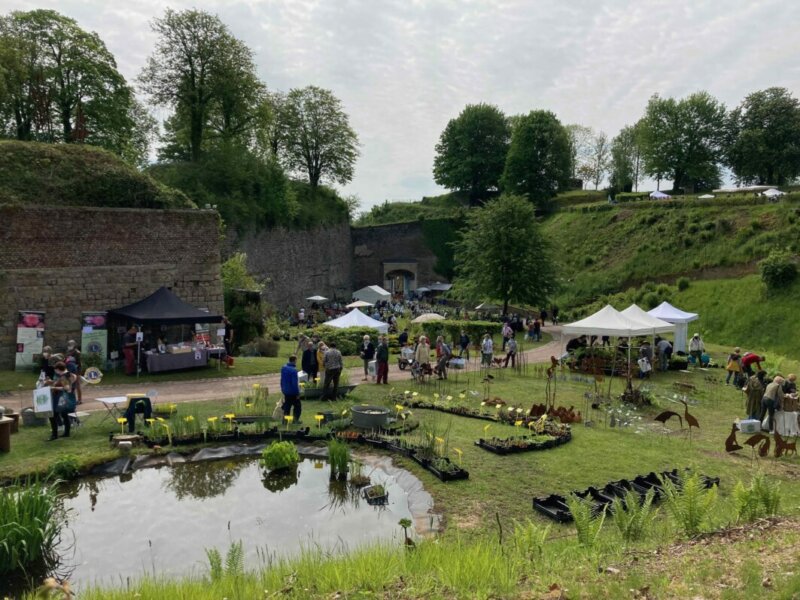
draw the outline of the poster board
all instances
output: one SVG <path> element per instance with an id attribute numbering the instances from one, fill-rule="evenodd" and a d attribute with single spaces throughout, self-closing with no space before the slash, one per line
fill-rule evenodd
<path id="1" fill-rule="evenodd" d="M 15 366 L 16 370 L 26 370 L 31 371 L 36 364 L 36 361 L 41 353 L 44 345 L 45 311 L 18 311 Z"/>
<path id="2" fill-rule="evenodd" d="M 52 403 L 52 392 L 50 387 L 42 387 L 33 390 L 33 403 L 34 413 L 39 417 L 49 417 L 53 416 Z"/>
<path id="3" fill-rule="evenodd" d="M 97 354 L 105 361 L 108 351 L 108 339 L 107 316 L 103 310 L 98 312 L 83 312 L 81 316 L 82 325 L 81 334 L 81 351 L 84 356 L 91 354 Z"/>

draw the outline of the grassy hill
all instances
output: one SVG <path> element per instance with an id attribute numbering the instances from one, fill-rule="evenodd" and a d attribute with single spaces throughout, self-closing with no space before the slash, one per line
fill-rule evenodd
<path id="1" fill-rule="evenodd" d="M 469 202 L 468 195 L 457 192 L 431 197 L 425 197 L 420 201 L 387 201 L 380 205 L 376 205 L 368 212 L 361 215 L 355 222 L 353 226 L 373 226 L 415 221 L 423 219 L 437 219 L 458 218 L 464 215 L 469 208 Z"/>
<path id="2" fill-rule="evenodd" d="M 71 206 L 96 206 L 138 208 L 191 208 L 195 206 L 187 196 L 181 192 L 170 188 L 141 173 L 108 151 L 93 146 L 10 141 L 0 141 L 0 203 Z"/>

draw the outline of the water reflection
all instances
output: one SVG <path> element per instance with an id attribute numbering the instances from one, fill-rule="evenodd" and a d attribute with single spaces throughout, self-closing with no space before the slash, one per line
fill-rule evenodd
<path id="1" fill-rule="evenodd" d="M 188 463 L 176 465 L 169 469 L 171 476 L 164 484 L 165 488 L 173 492 L 179 501 L 185 498 L 205 499 L 220 496 L 232 485 L 246 464 L 240 460 L 219 460 L 196 463 Z"/>

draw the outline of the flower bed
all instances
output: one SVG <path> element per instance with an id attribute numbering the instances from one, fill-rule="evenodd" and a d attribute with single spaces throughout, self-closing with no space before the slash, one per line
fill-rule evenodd
<path id="1" fill-rule="evenodd" d="M 479 439 L 474 444 L 495 454 L 504 455 L 525 452 L 550 449 L 562 445 L 571 441 L 571 432 L 567 431 L 565 435 L 554 437 L 549 435 L 537 436 L 515 436 L 504 438 Z"/>

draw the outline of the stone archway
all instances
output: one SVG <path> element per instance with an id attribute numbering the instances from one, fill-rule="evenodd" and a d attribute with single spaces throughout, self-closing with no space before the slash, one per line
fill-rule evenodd
<path id="1" fill-rule="evenodd" d="M 394 295 L 399 294 L 404 296 L 408 295 L 417 288 L 417 266 L 416 261 L 385 261 L 383 264 L 383 279 L 385 289 Z"/>

